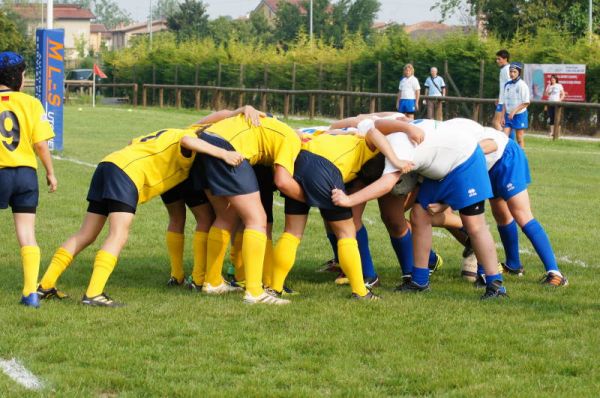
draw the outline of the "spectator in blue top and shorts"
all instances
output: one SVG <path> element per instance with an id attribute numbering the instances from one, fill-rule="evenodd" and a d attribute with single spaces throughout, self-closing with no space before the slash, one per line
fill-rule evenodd
<path id="1" fill-rule="evenodd" d="M 404 75 L 399 84 L 399 89 L 396 106 L 398 112 L 405 114 L 410 120 L 414 120 L 414 115 L 417 110 L 418 112 L 418 107 L 420 92 L 420 86 L 418 81 L 414 74 L 414 68 L 412 64 L 406 64 L 403 69 Z"/>
<path id="2" fill-rule="evenodd" d="M 446 96 L 446 87 L 444 79 L 438 75 L 438 69 L 435 67 L 431 67 L 430 71 L 430 75 L 426 80 L 424 84 L 425 88 L 425 95 L 440 97 L 441 96 Z M 427 100 L 427 118 L 430 119 L 443 120 L 442 106 L 442 101 Z"/>

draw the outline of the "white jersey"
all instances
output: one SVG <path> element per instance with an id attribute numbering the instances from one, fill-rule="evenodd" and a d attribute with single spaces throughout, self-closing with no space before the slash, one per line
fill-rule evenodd
<path id="1" fill-rule="evenodd" d="M 553 85 L 549 85 L 546 90 L 546 91 L 548 95 L 548 100 L 551 101 L 560 101 L 561 99 L 561 94 L 564 90 L 563 86 L 561 84 L 557 83 Z"/>
<path id="2" fill-rule="evenodd" d="M 521 78 L 515 81 L 511 80 L 505 84 L 503 96 L 504 104 L 506 113 L 510 113 L 520 105 L 524 103 L 530 103 L 530 94 L 529 89 L 527 85 Z M 527 109 L 523 109 L 516 113 L 518 114 L 523 113 Z"/>
<path id="3" fill-rule="evenodd" d="M 417 120 L 411 123 L 422 129 L 425 134 L 424 142 L 416 146 L 412 144 L 404 133 L 395 133 L 385 136 L 399 159 L 410 161 L 415 165 L 415 171 L 425 177 L 435 180 L 440 180 L 447 176 L 450 172 L 463 163 L 472 155 L 477 146 L 477 141 L 473 135 L 459 128 L 457 124 L 454 125 L 427 119 L 428 120 Z M 387 160 L 383 175 L 399 171 Z"/>
<path id="4" fill-rule="evenodd" d="M 490 153 L 485 155 L 487 170 L 489 171 L 502 156 L 503 154 L 509 139 L 506 134 L 493 128 L 488 127 L 484 127 L 480 124 L 470 119 L 456 118 L 443 122 L 445 126 L 453 131 L 459 130 L 467 132 L 473 136 L 478 143 L 489 138 L 496 143 L 497 147 L 496 151 Z"/>
<path id="5" fill-rule="evenodd" d="M 503 104 L 503 98 L 504 88 L 507 82 L 511 80 L 509 73 L 510 65 L 511 64 L 506 64 L 500 69 L 499 76 L 499 104 Z"/>
<path id="6" fill-rule="evenodd" d="M 420 86 L 418 80 L 414 75 L 409 77 L 403 77 L 400 81 L 399 85 L 400 99 L 416 99 L 416 94 L 415 92 L 420 90 Z"/>

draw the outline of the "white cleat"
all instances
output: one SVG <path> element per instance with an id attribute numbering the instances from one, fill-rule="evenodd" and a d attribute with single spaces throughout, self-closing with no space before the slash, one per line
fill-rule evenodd
<path id="1" fill-rule="evenodd" d="M 216 286 L 213 286 L 209 283 L 205 282 L 202 289 L 203 292 L 210 295 L 220 295 L 225 294 L 242 291 L 243 289 L 240 287 L 235 287 L 224 281 L 220 285 Z"/>
<path id="2" fill-rule="evenodd" d="M 244 297 L 243 302 L 249 304 L 261 304 L 282 305 L 289 304 L 290 300 L 279 298 L 269 294 L 267 292 L 263 292 L 260 296 L 256 297 L 253 296 L 247 291 Z"/>

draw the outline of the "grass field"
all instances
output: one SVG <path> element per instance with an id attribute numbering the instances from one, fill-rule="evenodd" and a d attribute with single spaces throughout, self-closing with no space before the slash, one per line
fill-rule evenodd
<path id="1" fill-rule="evenodd" d="M 600 214 L 600 144 L 529 138 L 527 152 L 534 182 L 530 190 L 535 215 L 545 225 L 570 285 L 560 290 L 543 289 L 537 282 L 544 268 L 521 233 L 525 275 L 522 279 L 505 278 L 510 298 L 501 302 L 479 302 L 480 293 L 460 278 L 461 247 L 442 231 L 435 232 L 434 246 L 445 259 L 445 267 L 432 278 L 432 292 L 419 295 L 399 295 L 392 292 L 401 275 L 375 206 L 369 204 L 365 220 L 371 239 L 372 253 L 384 285 L 378 291 L 384 299 L 375 303 L 350 302 L 348 288 L 334 286 L 332 275 L 315 273 L 316 267 L 332 256 L 318 215 L 312 216 L 288 283 L 302 293 L 286 308 L 243 305 L 240 294 L 214 298 L 164 286 L 170 274 L 163 236 L 168 216 L 159 198 L 139 208 L 128 244 L 106 289 L 109 294 L 129 305 L 119 309 L 86 308 L 77 303 L 87 287 L 97 243 L 81 254 L 58 285 L 74 297 L 70 301 L 45 302 L 39 311 L 17 305 L 21 287 L 21 266 L 10 211 L 1 211 L 0 288 L 0 359 L 16 358 L 43 381 L 45 387 L 38 392 L 28 391 L 0 372 L 0 396 L 112 397 L 147 396 L 418 396 L 597 396 L 600 390 L 600 302 L 598 295 L 600 248 L 598 241 Z M 127 144 L 129 138 L 161 128 L 183 126 L 196 120 L 198 115 L 187 111 L 95 108 L 66 107 L 65 158 L 95 164 L 108 153 Z M 64 160 L 55 160 L 60 190 L 54 194 L 41 193 L 36 234 L 42 251 L 42 273 L 56 247 L 78 228 L 86 207 L 85 195 L 94 168 Z M 277 197 L 275 235 L 282 233 L 281 198 Z M 186 265 L 190 270 L 192 222 L 188 222 Z M 294 121 L 295 126 L 312 124 L 307 121 Z"/>

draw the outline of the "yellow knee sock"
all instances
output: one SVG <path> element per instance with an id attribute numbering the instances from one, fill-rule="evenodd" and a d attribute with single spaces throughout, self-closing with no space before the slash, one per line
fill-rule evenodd
<path id="1" fill-rule="evenodd" d="M 367 290 L 365 286 L 362 274 L 361 260 L 357 242 L 356 239 L 348 238 L 338 239 L 338 254 L 340 266 L 347 277 L 348 277 L 353 293 L 363 296 L 367 294 Z"/>
<path id="2" fill-rule="evenodd" d="M 297 249 L 301 240 L 289 233 L 284 232 L 276 244 L 273 255 L 274 259 L 272 274 L 272 279 L 271 288 L 279 292 L 283 291 L 283 287 L 286 277 L 293 266 L 295 261 Z"/>
<path id="3" fill-rule="evenodd" d="M 20 251 L 22 260 L 24 280 L 23 291 L 23 296 L 27 296 L 37 291 L 37 281 L 39 273 L 40 263 L 40 250 L 38 246 L 23 246 Z"/>
<path id="4" fill-rule="evenodd" d="M 264 261 L 267 238 L 265 233 L 249 229 L 245 229 L 243 235 L 242 255 L 246 277 L 246 291 L 250 293 L 252 296 L 257 297 L 263 293 L 262 281 L 263 260 Z"/>
<path id="5" fill-rule="evenodd" d="M 42 279 L 40 284 L 43 289 L 47 289 L 54 288 L 58 279 L 65 270 L 69 267 L 73 260 L 73 256 L 70 252 L 60 246 L 56 251 L 52 258 L 51 262 Z"/>
<path id="6" fill-rule="evenodd" d="M 267 243 L 266 244 L 264 261 L 263 266 L 263 275 L 262 279 L 264 287 L 270 287 L 272 283 L 273 261 L 274 252 L 273 247 L 272 240 L 267 239 Z"/>
<path id="7" fill-rule="evenodd" d="M 206 276 L 205 281 L 213 286 L 217 286 L 223 283 L 222 271 L 224 258 L 227 247 L 229 243 L 230 235 L 228 231 L 215 227 L 211 227 L 208 234 L 207 243 L 207 253 Z"/>
<path id="8" fill-rule="evenodd" d="M 95 258 L 93 267 L 93 271 L 87 291 L 85 295 L 89 298 L 102 294 L 104 291 L 105 286 L 109 278 L 117 263 L 117 257 L 107 251 L 99 250 Z"/>
<path id="9" fill-rule="evenodd" d="M 233 244 L 230 251 L 230 260 L 234 267 L 235 271 L 235 277 L 236 281 L 245 281 L 245 273 L 242 258 L 242 250 L 243 236 L 243 232 L 237 232 L 235 236 Z"/>
<path id="10" fill-rule="evenodd" d="M 193 260 L 194 264 L 193 266 L 192 277 L 195 284 L 200 286 L 204 283 L 206 270 L 207 256 L 207 245 L 208 233 L 199 231 L 197 231 L 194 233 L 192 245 L 193 249 Z"/>
<path id="11" fill-rule="evenodd" d="M 171 276 L 177 279 L 177 281 L 181 283 L 183 280 L 185 275 L 183 265 L 184 238 L 184 234 L 168 231 L 166 233 L 166 240 L 167 248 L 169 256 L 171 268 Z"/>

